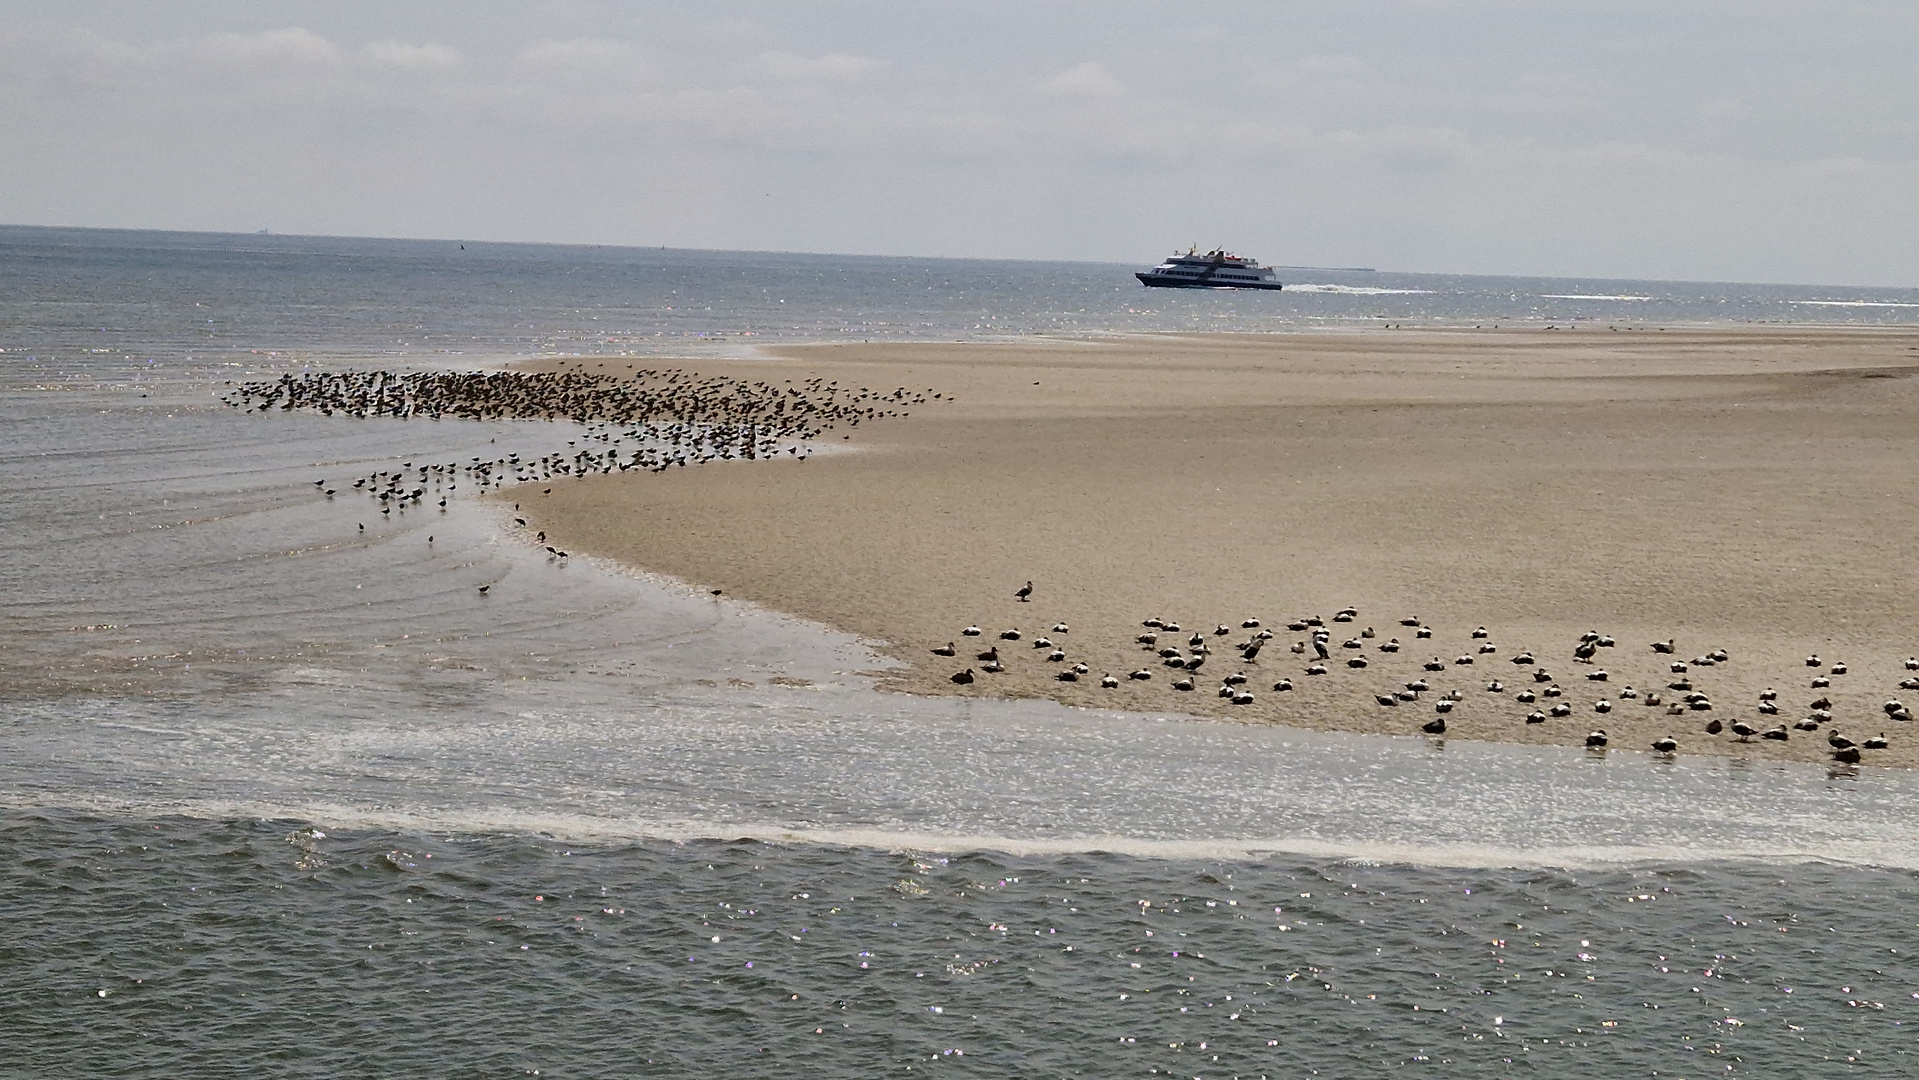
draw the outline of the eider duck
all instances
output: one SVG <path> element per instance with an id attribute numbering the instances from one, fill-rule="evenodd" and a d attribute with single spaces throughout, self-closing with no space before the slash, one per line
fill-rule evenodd
<path id="1" fill-rule="evenodd" d="M 975 682 L 974 670 L 970 668 L 954 674 L 950 677 L 952 682 L 963 685 Z"/>
<path id="2" fill-rule="evenodd" d="M 1594 730 L 1585 737 L 1584 744 L 1590 748 L 1602 748 L 1608 745 L 1608 737 L 1604 730 Z"/>
<path id="3" fill-rule="evenodd" d="M 1653 740 L 1651 747 L 1655 752 L 1667 754 L 1674 753 L 1678 747 L 1676 740 L 1669 736 Z"/>

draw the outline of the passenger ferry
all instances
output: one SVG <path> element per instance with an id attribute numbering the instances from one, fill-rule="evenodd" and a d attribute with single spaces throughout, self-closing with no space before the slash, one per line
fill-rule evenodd
<path id="1" fill-rule="evenodd" d="M 1200 254 L 1193 248 L 1186 253 L 1173 255 L 1164 262 L 1148 271 L 1137 272 L 1135 276 L 1147 287 L 1196 288 L 1225 288 L 1279 290 L 1283 287 L 1271 268 L 1263 266 L 1255 259 L 1237 256 L 1221 250 Z"/>

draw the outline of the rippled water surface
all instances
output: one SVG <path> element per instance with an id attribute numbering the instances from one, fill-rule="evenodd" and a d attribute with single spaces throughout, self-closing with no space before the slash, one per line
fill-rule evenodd
<path id="1" fill-rule="evenodd" d="M 466 488 L 395 515 L 320 485 L 413 463 L 563 452 L 571 424 L 367 421 L 225 410 L 213 400 L 227 380 L 335 364 L 458 365 L 545 353 L 738 351 L 739 341 L 927 337 L 1556 318 L 1898 321 L 1915 295 L 1896 291 L 1321 274 L 1280 295 L 1144 294 L 1118 268 L 674 252 L 0 229 L 0 459 L 10 479 L 0 555 L 0 1075 L 866 1075 L 936 1070 L 988 1076 L 1369 1076 L 1399 1068 L 1548 1075 L 1910 1075 L 1919 781 L 1900 773 L 1374 738 L 873 692 L 865 673 L 884 662 L 852 638 L 623 569 L 551 556 Z"/>
<path id="2" fill-rule="evenodd" d="M 539 1075 L 1370 1076 L 1411 1067 L 1436 1075 L 1911 1075 L 1919 981 L 1906 959 L 1919 944 L 1911 919 L 1885 916 L 1919 900 L 1913 875 L 1816 864 L 1786 868 L 1718 863 L 1577 871 L 1387 866 L 1334 860 L 1170 861 L 1096 853 L 1020 856 L 718 841 L 576 844 L 540 837 L 321 832 L 303 823 L 114 819 L 38 813 L 0 819 L 0 880 L 12 929 L 0 951 L 14 975 L 0 991 L 13 1067 L 35 1074 Z"/>

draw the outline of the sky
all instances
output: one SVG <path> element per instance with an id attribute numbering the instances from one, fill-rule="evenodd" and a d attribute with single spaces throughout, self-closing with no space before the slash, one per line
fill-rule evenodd
<path id="1" fill-rule="evenodd" d="M 1275 263 L 1436 272 L 1919 286 L 1919 4 L 1909 0 L 1315 0 L 924 2 L 361 0 L 0 0 L 0 223 L 1149 263 L 1177 246 L 1225 247 Z"/>

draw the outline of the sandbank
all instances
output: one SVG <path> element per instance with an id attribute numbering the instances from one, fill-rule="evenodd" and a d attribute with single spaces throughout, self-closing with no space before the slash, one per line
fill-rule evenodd
<path id="1" fill-rule="evenodd" d="M 1669 734 L 1685 752 L 1826 761 L 1828 730 L 1891 739 L 1867 764 L 1919 766 L 1919 729 L 1885 719 L 1888 698 L 1919 704 L 1902 661 L 1919 650 L 1919 329 L 1790 329 L 1397 331 L 780 347 L 755 360 L 677 362 L 702 374 L 936 391 L 942 399 L 826 436 L 849 452 L 570 480 L 509 494 L 554 541 L 859 634 L 904 664 L 883 685 L 912 693 L 1046 697 L 1072 705 L 1418 736 L 1440 691 L 1460 690 L 1445 737 L 1575 745 L 1602 728 L 1615 748 L 1641 749 Z M 1171 689 L 1177 674 L 1134 640 L 1149 617 L 1204 635 L 1213 650 L 1190 693 Z M 1685 673 L 1714 709 L 1677 715 L 1642 702 L 1679 678 L 1668 666 L 1717 649 L 1730 660 Z M 1708 719 L 1770 727 L 1800 719 L 1824 696 L 1835 719 L 1783 742 L 1706 735 Z M 1314 615 L 1332 632 L 1330 671 L 1310 676 L 1287 623 Z M 1007 671 L 959 687 L 948 678 L 1015 626 L 1022 640 L 998 643 Z M 1543 666 L 1565 695 L 1528 705 L 1514 700 Z M 1222 676 L 1244 671 L 1255 700 L 1239 706 L 1216 696 Z M 1253 662 L 1239 660 L 1250 617 L 1276 634 Z M 1422 677 L 1433 691 L 1392 709 L 1375 699 Z M 1617 640 L 1585 664 L 1571 650 L 1588 630 Z M 1571 716 L 1524 723 L 1556 699 L 1572 705 Z M 1765 688 L 1778 690 L 1779 716 L 1754 712 Z M 1054 677 L 1074 661 L 1091 669 L 1074 684 Z M 1050 636 L 1069 659 L 1049 663 L 1039 637 Z M 1416 616 L 1434 634 L 1421 640 L 1400 619 Z M 1528 649 L 1540 662 L 1530 670 L 1508 662 Z M 1647 647 L 1673 638 L 1676 658 Z M 957 660 L 929 652 L 953 641 Z"/>

